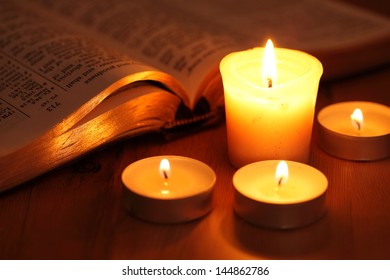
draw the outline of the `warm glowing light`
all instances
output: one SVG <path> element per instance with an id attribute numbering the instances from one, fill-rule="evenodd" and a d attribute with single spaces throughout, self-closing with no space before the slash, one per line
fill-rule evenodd
<path id="1" fill-rule="evenodd" d="M 358 108 L 353 111 L 353 112 L 350 116 L 352 123 L 352 124 L 357 130 L 361 130 L 363 125 L 363 122 L 364 120 L 362 111 Z"/>
<path id="2" fill-rule="evenodd" d="M 161 189 L 161 194 L 166 195 L 170 194 L 170 191 L 166 189 L 162 190 Z"/>
<path id="3" fill-rule="evenodd" d="M 169 163 L 168 159 L 164 158 L 165 159 L 162 159 L 160 163 L 159 172 L 160 176 L 166 180 L 170 177 L 171 173 L 170 163 Z"/>
<path id="4" fill-rule="evenodd" d="M 277 166 L 275 174 L 275 180 L 278 186 L 280 187 L 281 185 L 286 183 L 288 179 L 288 166 L 286 162 L 284 161 L 280 161 Z"/>
<path id="5" fill-rule="evenodd" d="M 274 47 L 272 42 L 269 38 L 268 40 L 265 47 L 263 59 L 262 70 L 262 76 L 264 84 L 269 88 L 274 86 L 276 83 L 276 75 L 277 77 L 276 68 L 276 61 Z"/>

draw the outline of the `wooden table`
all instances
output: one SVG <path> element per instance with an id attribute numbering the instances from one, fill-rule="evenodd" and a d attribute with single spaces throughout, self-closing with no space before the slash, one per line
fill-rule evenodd
<path id="1" fill-rule="evenodd" d="M 338 159 L 327 154 L 318 147 L 316 140 L 317 124 L 314 129 L 310 164 L 323 172 L 329 179 L 325 216 L 310 226 L 293 230 L 273 230 L 256 227 L 245 222 L 232 211 L 233 193 L 232 177 L 235 171 L 228 161 L 227 156 L 225 124 L 167 141 L 159 135 L 149 135 L 115 144 L 76 162 L 0 195 L 0 259 L 390 259 L 390 158 L 373 162 L 355 162 Z M 211 166 L 217 175 L 212 212 L 204 218 L 188 223 L 173 225 L 161 225 L 144 222 L 129 215 L 121 204 L 122 188 L 120 177 L 122 170 L 133 161 L 143 158 L 163 154 L 174 154 L 196 158 Z M 390 105 L 390 68 L 388 67 L 348 79 L 321 84 L 317 105 L 317 110 L 331 103 L 350 100 L 365 100 Z"/>

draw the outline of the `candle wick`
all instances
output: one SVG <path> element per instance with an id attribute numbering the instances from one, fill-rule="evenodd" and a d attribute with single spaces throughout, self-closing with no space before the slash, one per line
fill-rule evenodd
<path id="1" fill-rule="evenodd" d="M 268 86 L 268 88 L 272 88 L 272 79 L 271 78 L 267 78 Z"/>
<path id="2" fill-rule="evenodd" d="M 280 188 L 282 184 L 283 178 L 284 177 L 280 177 L 278 181 L 278 187 Z"/>
<path id="3" fill-rule="evenodd" d="M 359 122 L 355 120 L 355 122 L 357 126 L 358 131 L 362 130 L 361 129 L 361 126 Z"/>
<path id="4" fill-rule="evenodd" d="M 164 170 L 163 169 L 164 182 L 164 186 L 166 186 L 167 188 L 168 184 L 168 175 L 166 171 Z"/>

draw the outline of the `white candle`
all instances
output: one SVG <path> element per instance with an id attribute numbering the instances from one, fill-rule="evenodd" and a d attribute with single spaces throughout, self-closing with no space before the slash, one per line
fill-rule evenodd
<path id="1" fill-rule="evenodd" d="M 197 160 L 185 157 L 175 156 L 157 156 L 140 160 L 126 167 L 122 174 L 122 181 L 124 185 L 124 204 L 128 211 L 134 215 L 142 219 L 154 222 L 165 223 L 174 223 L 183 222 L 195 219 L 205 215 L 211 210 L 213 188 L 216 180 L 216 176 L 213 170 L 207 165 Z"/>
<path id="2" fill-rule="evenodd" d="M 326 107 L 320 111 L 317 117 L 319 125 L 319 133 L 318 142 L 321 147 L 330 154 L 344 159 L 353 160 L 376 160 L 385 158 L 390 156 L 390 107 L 377 103 L 358 101 L 344 102 L 334 104 Z"/>
<path id="3" fill-rule="evenodd" d="M 226 116 L 228 151 L 230 161 L 234 166 L 239 167 L 255 161 L 271 159 L 285 159 L 303 162 L 308 162 L 314 113 L 319 81 L 323 71 L 321 63 L 315 58 L 306 53 L 295 50 L 275 48 L 276 62 L 276 75 L 272 68 L 268 71 L 262 67 L 262 60 L 265 52 L 264 48 L 256 48 L 245 51 L 232 53 L 223 58 L 220 65 L 224 89 Z"/>
<path id="4" fill-rule="evenodd" d="M 328 185 L 327 179 L 323 173 L 312 167 L 298 162 L 286 161 L 288 168 L 288 174 L 281 175 L 276 172 L 278 165 L 281 161 L 273 160 L 252 163 L 241 168 L 234 174 L 233 181 L 236 193 L 234 207 L 237 214 L 251 223 L 267 227 L 284 229 L 300 227 L 311 223 L 321 217 L 325 209 L 325 196 Z"/>

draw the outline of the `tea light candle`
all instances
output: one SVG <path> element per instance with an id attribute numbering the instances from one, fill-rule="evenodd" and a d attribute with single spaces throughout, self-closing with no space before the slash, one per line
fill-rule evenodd
<path id="1" fill-rule="evenodd" d="M 314 111 L 318 89 L 319 80 L 323 71 L 322 65 L 314 56 L 295 50 L 277 48 L 273 49 L 272 43 L 267 43 L 266 48 L 256 48 L 244 51 L 232 53 L 223 58 L 220 64 L 220 68 L 224 89 L 227 135 L 228 152 L 231 163 L 238 168 L 252 162 L 273 159 L 285 159 L 303 162 L 307 162 L 309 157 L 312 128 L 314 117 Z M 275 59 L 266 58 L 275 54 Z M 265 63 L 261 63 L 264 56 Z"/>
<path id="2" fill-rule="evenodd" d="M 148 221 L 160 223 L 176 223 L 188 221 L 196 219 L 205 215 L 211 210 L 212 204 L 212 193 L 216 178 L 214 171 L 207 165 L 197 160 L 190 158 L 178 156 L 157 156 L 136 161 L 125 168 L 122 174 L 122 180 L 124 187 L 124 193 L 123 197 L 125 208 L 132 214 L 137 217 Z"/>
<path id="3" fill-rule="evenodd" d="M 367 161 L 383 159 L 390 156 L 390 107 L 377 103 L 357 101 L 351 102 L 343 102 L 334 104 L 326 107 L 319 112 L 317 119 L 319 124 L 318 137 L 319 146 L 332 155 L 343 159 Z"/>
<path id="4" fill-rule="evenodd" d="M 299 162 L 287 161 L 268 160 L 252 163 L 241 168 L 233 175 L 233 183 L 235 191 L 234 211 L 245 220 L 253 224 L 271 228 L 286 229 L 301 227 L 312 223 L 321 217 L 325 210 L 325 197 L 328 185 L 328 181 L 324 174 L 318 170 L 312 167 Z"/>

